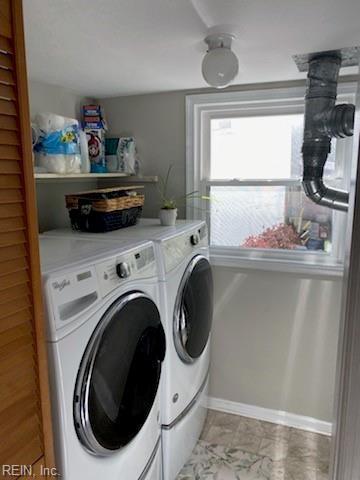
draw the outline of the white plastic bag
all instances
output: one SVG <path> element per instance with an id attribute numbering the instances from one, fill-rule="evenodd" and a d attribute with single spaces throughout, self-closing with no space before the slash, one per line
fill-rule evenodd
<path id="1" fill-rule="evenodd" d="M 36 124 L 40 133 L 35 147 L 37 166 L 45 168 L 47 172 L 60 174 L 77 173 L 81 173 L 81 158 L 79 146 L 79 126 L 77 120 L 50 113 L 38 113 L 35 118 Z"/>
<path id="2" fill-rule="evenodd" d="M 48 155 L 41 153 L 37 153 L 37 163 L 39 167 L 45 168 L 48 173 L 63 174 L 81 173 L 81 155 Z"/>
<path id="3" fill-rule="evenodd" d="M 123 151 L 124 172 L 130 174 L 135 174 L 136 154 L 135 142 L 134 139 L 130 139 L 127 143 Z"/>

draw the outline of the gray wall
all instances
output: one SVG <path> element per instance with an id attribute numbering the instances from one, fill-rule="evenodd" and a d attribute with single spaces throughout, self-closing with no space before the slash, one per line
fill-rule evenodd
<path id="1" fill-rule="evenodd" d="M 332 418 L 336 354 L 342 282 L 302 278 L 291 274 L 234 269 L 215 267 L 215 312 L 212 344 L 211 395 L 218 398 L 304 415 L 328 421 Z M 185 96 L 187 92 L 166 93 L 123 97 L 102 100 L 112 134 L 130 134 L 135 136 L 142 161 L 144 174 L 165 174 L 169 164 L 174 164 L 173 189 L 175 196 L 185 192 Z M 156 196 L 150 192 L 147 199 L 148 214 L 156 215 L 158 207 Z"/>
<path id="2" fill-rule="evenodd" d="M 215 319 L 213 333 L 211 383 L 211 395 L 242 403 L 291 412 L 324 420 L 331 421 L 335 374 L 342 282 L 297 277 L 293 274 L 255 271 L 245 271 L 216 267 L 215 272 Z"/>
<path id="3" fill-rule="evenodd" d="M 83 100 L 83 97 L 72 91 L 64 88 L 36 81 L 29 81 L 29 92 L 30 112 L 32 119 L 37 112 L 49 112 L 73 118 L 80 119 L 80 107 Z"/>
<path id="4" fill-rule="evenodd" d="M 185 125 L 184 94 L 177 92 L 152 95 L 132 96 L 101 100 L 104 107 L 111 134 L 126 136 L 135 134 L 137 148 L 141 162 L 141 167 L 143 175 L 160 175 L 165 176 L 170 165 L 172 165 L 172 176 L 169 186 L 174 197 L 179 197 L 185 193 L 185 170 L 184 166 L 185 144 Z M 158 193 L 156 186 L 146 186 L 145 215 L 154 217 L 158 215 L 159 203 Z M 184 216 L 184 208 L 180 208 L 180 216 Z"/>
<path id="5" fill-rule="evenodd" d="M 64 194 L 96 188 L 96 181 L 86 182 L 70 182 L 56 181 L 52 180 L 51 182 L 36 183 L 39 224 L 40 232 L 53 228 L 69 225 L 68 213 L 65 207 L 65 203 Z M 29 90 L 30 112 L 32 119 L 39 112 L 49 112 L 73 118 L 80 119 L 80 108 L 82 104 L 91 99 L 87 99 L 69 90 L 39 82 L 29 81 Z"/>
<path id="6" fill-rule="evenodd" d="M 212 341 L 211 395 L 218 398 L 291 412 L 331 421 L 335 370 L 336 352 L 342 282 L 303 278 L 290 274 L 216 267 L 214 271 L 215 287 L 215 314 Z M 102 100 L 111 129 L 110 134 L 135 135 L 144 174 L 165 174 L 169 164 L 174 164 L 172 189 L 177 197 L 185 192 L 185 92 L 173 92 Z M 40 230 L 68 225 L 68 219 L 63 194 L 95 187 L 97 182 L 75 183 L 57 183 L 37 184 Z M 40 111 L 47 111 L 78 118 L 82 97 L 68 90 L 36 82 L 29 82 L 31 116 Z M 145 216 L 157 216 L 158 198 L 155 186 L 147 186 Z"/>

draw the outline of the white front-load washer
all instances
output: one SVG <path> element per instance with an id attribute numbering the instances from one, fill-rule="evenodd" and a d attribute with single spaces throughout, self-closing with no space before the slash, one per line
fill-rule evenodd
<path id="1" fill-rule="evenodd" d="M 159 289 L 154 249 L 152 242 L 125 242 L 121 245 L 108 243 L 103 244 L 85 239 L 46 237 L 40 235 L 40 246 L 46 314 L 52 409 L 57 469 L 64 480 L 78 480 L 84 478 L 88 480 L 158 480 L 162 479 L 161 430 L 159 418 L 159 385 L 165 351 L 165 335 L 159 312 L 160 308 Z"/>
<path id="2" fill-rule="evenodd" d="M 210 358 L 210 334 L 212 321 L 213 299 L 213 283 L 209 255 L 208 238 L 206 224 L 202 221 L 178 221 L 174 227 L 161 227 L 158 219 L 141 219 L 137 225 L 128 228 L 100 234 L 77 232 L 70 229 L 59 229 L 46 232 L 48 236 L 84 238 L 121 244 L 128 239 L 153 241 L 159 269 L 160 293 L 167 347 L 163 370 L 161 409 L 163 461 L 164 480 L 174 480 L 177 474 L 189 457 L 200 435 L 206 416 L 206 403 Z"/>

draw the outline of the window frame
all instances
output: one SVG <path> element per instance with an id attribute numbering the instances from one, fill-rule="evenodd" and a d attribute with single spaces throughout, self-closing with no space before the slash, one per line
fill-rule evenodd
<path id="1" fill-rule="evenodd" d="M 304 112 L 305 85 L 293 87 L 190 95 L 186 96 L 186 192 L 198 191 L 201 196 L 209 196 L 210 186 L 294 186 L 301 185 L 301 179 L 266 179 L 252 180 L 242 179 L 214 180 L 210 179 L 210 123 L 213 118 L 229 118 L 254 115 L 295 114 Z M 333 227 L 332 250 L 331 254 L 308 251 L 299 251 L 210 246 L 210 255 L 213 264 L 221 266 L 288 272 L 329 277 L 341 277 L 343 273 L 344 249 L 346 226 L 346 216 L 341 212 L 333 211 Z M 197 199 L 187 205 L 187 219 L 205 219 L 211 230 L 207 201 Z M 338 101 L 355 103 L 356 83 L 345 82 L 338 85 Z M 336 151 L 337 157 L 341 159 L 351 159 L 352 137 L 337 142 Z M 340 169 L 343 179 L 342 188 L 349 189 L 350 183 L 351 162 L 344 162 Z"/>

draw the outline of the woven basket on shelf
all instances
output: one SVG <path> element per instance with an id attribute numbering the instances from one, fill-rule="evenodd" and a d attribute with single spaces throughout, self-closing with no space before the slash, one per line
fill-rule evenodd
<path id="1" fill-rule="evenodd" d="M 137 221 L 141 214 L 144 201 L 144 194 L 137 194 L 137 190 L 145 188 L 142 186 L 127 186 L 125 187 L 120 187 L 100 189 L 66 195 L 66 206 L 69 212 L 72 227 L 77 230 L 92 232 L 105 232 L 134 225 Z"/>

